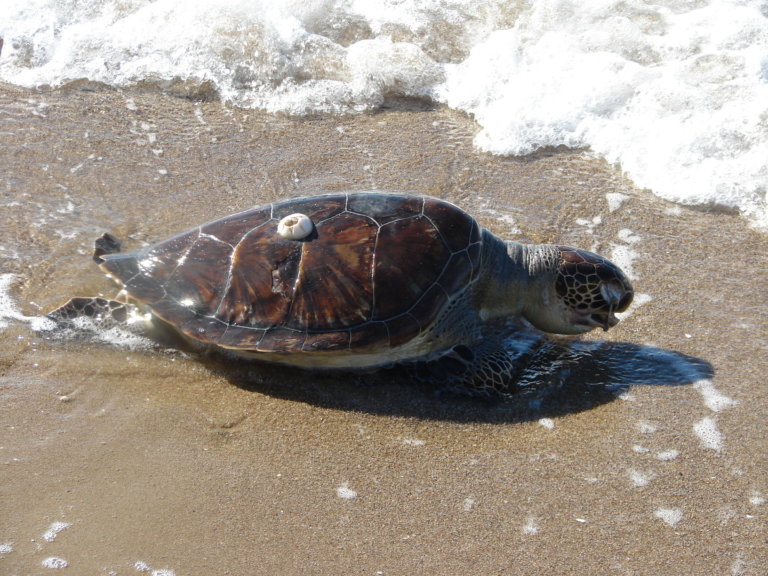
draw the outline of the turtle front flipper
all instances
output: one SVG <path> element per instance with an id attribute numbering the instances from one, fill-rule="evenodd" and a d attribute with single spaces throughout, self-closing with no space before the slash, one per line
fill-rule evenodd
<path id="1" fill-rule="evenodd" d="M 80 318 L 87 318 L 96 326 L 100 328 L 125 327 L 129 326 L 129 319 L 136 310 L 135 306 L 114 300 L 97 297 L 75 297 L 62 306 L 49 313 L 45 316 L 54 321 L 59 328 L 80 328 L 76 320 Z"/>
<path id="2" fill-rule="evenodd" d="M 473 346 L 463 345 L 455 346 L 439 357 L 428 361 L 417 362 L 413 366 L 416 379 L 438 390 L 478 397 L 490 400 L 498 400 L 515 394 L 518 389 L 516 385 L 517 364 L 515 360 L 495 337 L 489 335 Z"/>

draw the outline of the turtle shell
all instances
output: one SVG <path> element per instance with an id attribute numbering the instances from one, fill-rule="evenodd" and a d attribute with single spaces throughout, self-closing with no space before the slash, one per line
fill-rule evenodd
<path id="1" fill-rule="evenodd" d="M 450 301 L 467 289 L 478 277 L 483 235 L 474 219 L 453 205 L 435 198 L 383 193 L 352 193 L 296 199 L 267 205 L 216 220 L 142 250 L 103 256 L 102 269 L 121 282 L 132 298 L 149 306 L 153 313 L 192 339 L 243 352 L 337 352 L 374 351 L 398 346 L 429 330 Z M 280 219 L 295 212 L 308 215 L 315 227 L 311 234 L 298 241 L 277 234 Z"/>

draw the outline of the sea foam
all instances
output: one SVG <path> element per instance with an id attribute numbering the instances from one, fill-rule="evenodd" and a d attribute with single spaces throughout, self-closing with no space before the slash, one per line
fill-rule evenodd
<path id="1" fill-rule="evenodd" d="M 5 0 L 0 35 L 6 41 L 0 61 L 0 79 L 25 86 L 60 85 L 80 77 L 126 88 L 143 82 L 190 91 L 191 97 L 217 96 L 236 105 L 301 115 L 318 112 L 345 113 L 376 108 L 390 95 L 426 98 L 471 114 L 482 128 L 474 141 L 479 148 L 501 155 L 522 155 L 549 146 L 586 147 L 620 168 L 638 184 L 669 200 L 685 204 L 720 205 L 740 211 L 756 225 L 768 229 L 765 186 L 768 179 L 768 12 L 758 0 L 703 0 L 693 3 L 665 0 L 651 4 L 638 0 L 537 0 L 525 4 L 502 0 L 384 0 L 375 3 L 362 0 L 220 0 L 213 2 L 175 0 L 83 3 L 48 0 Z"/>
<path id="2" fill-rule="evenodd" d="M 55 323 L 51 320 L 43 316 L 28 316 L 23 314 L 18 308 L 11 295 L 11 288 L 18 279 L 16 275 L 10 273 L 0 274 L 0 330 L 7 328 L 12 323 L 28 323 L 35 331 L 45 331 L 55 329 Z"/>

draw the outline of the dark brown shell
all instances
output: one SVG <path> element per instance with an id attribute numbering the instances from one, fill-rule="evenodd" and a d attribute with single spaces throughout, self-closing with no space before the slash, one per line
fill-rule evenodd
<path id="1" fill-rule="evenodd" d="M 465 290 L 478 276 L 482 237 L 476 221 L 455 206 L 438 199 L 386 193 L 356 193 L 297 199 L 264 206 L 216 220 L 138 252 L 105 256 L 101 268 L 123 283 L 131 297 L 150 306 L 154 313 L 193 339 L 236 350 L 272 352 L 374 350 L 397 346 L 428 330 L 450 299 Z M 277 223 L 282 217 L 297 212 L 309 215 L 316 228 L 305 240 L 290 240 L 277 235 Z"/>

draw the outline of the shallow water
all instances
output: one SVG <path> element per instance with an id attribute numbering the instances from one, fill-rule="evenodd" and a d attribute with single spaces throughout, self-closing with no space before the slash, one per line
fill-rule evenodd
<path id="1" fill-rule="evenodd" d="M 764 300 L 766 239 L 734 214 L 688 210 L 634 188 L 620 172 L 583 152 L 557 149 L 514 159 L 478 153 L 471 144 L 478 127 L 461 114 L 416 102 L 394 101 L 380 112 L 352 117 L 281 118 L 212 103 L 195 103 L 150 92 L 100 90 L 35 93 L 5 85 L 0 88 L 2 185 L 0 335 L 0 463 L 3 467 L 0 518 L 0 570 L 7 573 L 45 573 L 61 559 L 77 573 L 377 573 L 552 573 L 588 570 L 592 573 L 760 574 L 766 564 L 766 394 L 764 380 L 768 309 Z M 109 230 L 128 247 L 143 246 L 211 218 L 277 198 L 350 189 L 395 189 L 437 195 L 462 205 L 495 233 L 528 241 L 570 244 L 605 253 L 630 270 L 640 298 L 616 329 L 574 341 L 510 336 L 509 347 L 537 346 L 528 377 L 538 389 L 500 406 L 435 395 L 403 381 L 396 371 L 354 379 L 281 371 L 152 344 L 53 339 L 34 331 L 30 320 L 77 294 L 114 296 L 116 289 L 91 262 L 92 239 Z"/>
<path id="2" fill-rule="evenodd" d="M 768 224 L 765 181 L 768 176 L 768 128 L 765 122 L 768 98 L 768 13 L 760 0 L 641 1 L 535 0 L 527 3 L 502 0 L 383 0 L 371 3 L 365 0 L 219 0 L 215 2 L 104 0 L 95 4 L 54 0 L 7 0 L 0 35 L 5 41 L 0 66 L 0 80 L 29 87 L 60 86 L 83 79 L 116 87 L 159 87 L 198 99 L 223 101 L 249 108 L 301 116 L 378 109 L 389 96 L 429 99 L 472 115 L 478 123 L 475 144 L 495 154 L 525 154 L 551 146 L 587 147 L 608 161 L 619 163 L 636 185 L 649 188 L 660 197 L 685 204 L 722 206 L 741 212 L 764 231 Z"/>

